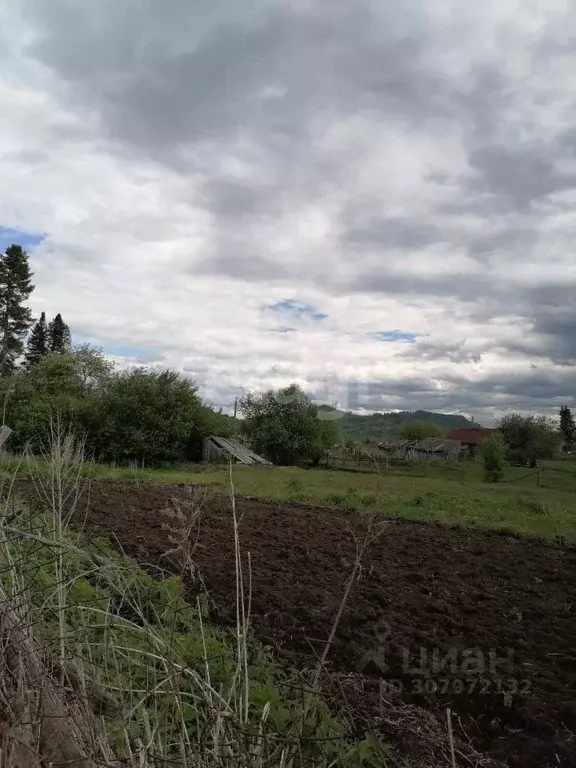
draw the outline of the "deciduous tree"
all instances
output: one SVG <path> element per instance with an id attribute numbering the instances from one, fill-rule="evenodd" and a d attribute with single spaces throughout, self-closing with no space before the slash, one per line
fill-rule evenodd
<path id="1" fill-rule="evenodd" d="M 65 354 L 49 354 L 41 358 L 32 367 L 1 379 L 0 399 L 5 405 L 5 421 L 13 430 L 10 442 L 12 448 L 21 449 L 30 441 L 45 441 L 49 434 L 51 422 L 58 418 L 80 437 L 93 422 L 97 396 L 101 393 L 112 374 L 112 365 L 99 350 L 87 345 Z"/>
<path id="2" fill-rule="evenodd" d="M 337 428 L 333 422 L 319 418 L 318 408 L 298 386 L 294 384 L 277 391 L 271 390 L 260 396 L 250 394 L 240 402 L 240 409 L 244 416 L 242 429 L 249 437 L 254 450 L 279 465 L 312 464 L 317 463 L 327 448 L 337 440 Z"/>
<path id="3" fill-rule="evenodd" d="M 173 371 L 153 372 L 141 368 L 115 374 L 106 385 L 99 397 L 95 400 L 93 418 L 88 430 L 88 444 L 92 446 L 99 460 L 126 463 L 132 461 L 149 466 L 175 463 L 200 459 L 202 438 L 217 431 L 215 426 L 219 416 L 201 402 L 195 383 Z M 226 426 L 223 421 L 217 425 L 222 429 Z"/>
<path id="4" fill-rule="evenodd" d="M 497 426 L 507 446 L 508 457 L 513 461 L 521 463 L 528 463 L 532 466 L 536 465 L 537 460 L 552 457 L 558 446 L 560 436 L 556 424 L 550 419 L 544 416 L 526 415 L 519 413 L 511 413 L 502 418 Z"/>

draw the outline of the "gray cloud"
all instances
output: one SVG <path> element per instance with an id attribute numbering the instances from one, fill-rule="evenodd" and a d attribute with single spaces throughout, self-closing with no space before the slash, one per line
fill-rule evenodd
<path id="1" fill-rule="evenodd" d="M 373 12 L 367 2 L 334 3 L 328 8 L 318 1 L 306 10 L 282 3 L 247 3 L 247 13 L 230 15 L 230 5 L 225 6 L 220 18 L 206 19 L 207 2 L 198 7 L 172 1 L 157 27 L 158 15 L 148 3 L 145 16 L 139 4 L 105 2 L 94 8 L 89 19 L 79 8 L 64 0 L 56 0 L 49 10 L 38 3 L 34 4 L 39 32 L 29 51 L 57 72 L 72 88 L 72 98 L 95 106 L 111 136 L 155 153 L 168 153 L 199 139 L 227 134 L 236 129 L 262 130 L 273 135 L 306 138 L 308 120 L 324 110 L 348 115 L 368 108 L 404 120 L 417 121 L 451 113 L 449 84 L 422 61 L 426 42 L 418 28 L 403 34 L 393 29 L 397 8 L 383 6 L 383 13 Z M 259 99 L 261 89 L 278 84 L 284 89 L 277 98 Z M 205 35 L 197 34 L 198 21 Z"/>
<path id="2" fill-rule="evenodd" d="M 397 248 L 410 250 L 425 247 L 433 243 L 443 242 L 446 236 L 438 226 L 415 218 L 384 217 L 369 219 L 356 226 L 352 225 L 346 232 L 346 241 L 348 245 L 379 247 L 383 249 Z"/>
<path id="3" fill-rule="evenodd" d="M 405 358 L 416 362 L 420 360 L 447 361 L 454 363 L 470 362 L 477 363 L 481 361 L 483 353 L 489 351 L 492 346 L 490 343 L 442 342 L 435 342 L 428 339 L 417 340 L 417 341 L 401 355 Z"/>
<path id="4" fill-rule="evenodd" d="M 492 416 L 507 410 L 537 410 L 541 412 L 556 414 L 559 404 L 575 405 L 576 377 L 573 371 L 550 372 L 545 374 L 528 370 L 524 373 L 496 377 L 492 376 L 474 382 L 456 377 L 442 381 L 443 387 L 434 386 L 437 382 L 427 379 L 411 379 L 373 382 L 363 388 L 364 395 L 360 399 L 360 406 L 367 410 L 382 410 L 398 408 L 469 413 L 487 422 Z M 357 385 L 351 385 L 352 392 Z"/>
<path id="5" fill-rule="evenodd" d="M 544 148 L 526 148 L 489 145 L 473 151 L 468 158 L 476 174 L 470 182 L 471 189 L 490 194 L 497 198 L 500 206 L 523 209 L 534 202 L 552 193 L 576 187 L 576 174 L 563 174 L 556 168 L 553 152 Z"/>

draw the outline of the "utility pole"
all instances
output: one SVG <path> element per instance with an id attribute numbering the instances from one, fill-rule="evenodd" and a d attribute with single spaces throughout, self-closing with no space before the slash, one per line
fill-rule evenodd
<path id="1" fill-rule="evenodd" d="M 237 417 L 237 411 L 238 399 L 239 398 L 235 397 L 234 404 L 234 419 L 238 418 Z"/>

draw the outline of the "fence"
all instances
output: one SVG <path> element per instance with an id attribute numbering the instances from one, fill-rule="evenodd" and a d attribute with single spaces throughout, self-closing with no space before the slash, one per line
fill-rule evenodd
<path id="1" fill-rule="evenodd" d="M 426 477 L 459 481 L 481 481 L 485 478 L 482 464 L 474 461 L 460 462 L 433 461 L 421 462 L 411 462 L 374 455 L 360 453 L 353 455 L 329 455 L 321 462 L 321 466 L 327 469 L 380 474 L 426 478 Z M 559 461 L 552 463 L 543 462 L 538 467 L 529 469 L 524 467 L 506 466 L 502 484 L 515 484 L 560 490 L 576 491 L 576 462 L 569 462 L 575 466 L 564 468 L 553 465 L 566 462 Z"/>

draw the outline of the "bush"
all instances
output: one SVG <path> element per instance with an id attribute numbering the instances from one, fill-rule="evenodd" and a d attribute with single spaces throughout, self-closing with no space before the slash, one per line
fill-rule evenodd
<path id="1" fill-rule="evenodd" d="M 253 449 L 275 463 L 282 466 L 311 464 L 316 465 L 327 449 L 337 441 L 337 430 L 333 422 L 319 418 L 318 409 L 296 384 L 275 392 L 271 390 L 260 396 L 250 394 L 240 402 L 240 407 L 245 417 L 242 428 L 249 438 Z"/>
<path id="2" fill-rule="evenodd" d="M 230 435 L 236 428 L 236 421 L 221 413 L 216 413 L 201 402 L 194 383 L 173 371 L 151 372 L 141 369 L 116 373 L 101 351 L 85 345 L 68 353 L 47 355 L 29 369 L 0 380 L 0 397 L 4 405 L 4 422 L 11 427 L 10 450 L 21 450 L 29 443 L 47 442 L 56 419 L 64 427 L 85 437 L 86 448 L 89 454 L 105 462 L 138 463 L 153 466 L 200 459 L 202 438 L 210 434 Z"/>
<path id="3" fill-rule="evenodd" d="M 200 459 L 202 438 L 212 431 L 218 416 L 200 402 L 195 383 L 181 377 L 175 371 L 149 372 L 143 368 L 114 375 L 94 402 L 88 425 L 87 443 L 100 461 L 125 463 L 132 462 L 154 466 Z"/>
<path id="4" fill-rule="evenodd" d="M 85 345 L 67 354 L 52 354 L 43 358 L 27 371 L 21 371 L 10 377 L 0 380 L 0 396 L 4 404 L 4 420 L 13 430 L 10 440 L 10 449 L 20 450 L 30 441 L 46 440 L 49 435 L 52 423 L 57 418 L 70 429 L 79 433 L 85 430 L 88 414 L 93 411 L 95 397 L 108 381 L 113 368 L 101 352 Z"/>
<path id="5" fill-rule="evenodd" d="M 504 475 L 504 465 L 506 457 L 506 445 L 502 437 L 498 435 L 494 435 L 481 442 L 479 449 L 484 462 L 485 478 L 486 482 L 498 482 L 502 480 Z"/>

